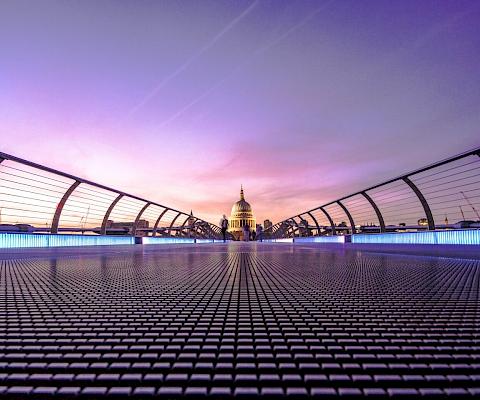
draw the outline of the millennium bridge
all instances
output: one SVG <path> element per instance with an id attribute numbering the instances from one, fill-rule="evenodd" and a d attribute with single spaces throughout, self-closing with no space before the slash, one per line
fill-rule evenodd
<path id="1" fill-rule="evenodd" d="M 353 397 L 392 398 L 472 398 L 480 394 L 480 149 L 475 149 L 302 212 L 275 224 L 262 242 L 222 242 L 219 227 L 183 211 L 0 152 L 0 396 L 17 399 L 96 398 L 218 398 L 334 398 Z"/>

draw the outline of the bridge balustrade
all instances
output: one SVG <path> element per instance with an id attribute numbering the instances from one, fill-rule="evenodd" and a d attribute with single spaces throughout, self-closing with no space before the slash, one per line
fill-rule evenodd
<path id="1" fill-rule="evenodd" d="M 219 227 L 183 211 L 78 177 L 4 153 L 0 153 L 0 232 L 30 232 L 60 234 L 140 236 L 158 236 L 220 239 L 221 231 Z"/>
<path id="2" fill-rule="evenodd" d="M 363 233 L 374 233 L 475 228 L 480 228 L 480 147 L 446 159 L 316 207 L 305 211 L 277 223 L 271 228 L 272 238 L 284 238 L 308 236 L 325 236 Z"/>

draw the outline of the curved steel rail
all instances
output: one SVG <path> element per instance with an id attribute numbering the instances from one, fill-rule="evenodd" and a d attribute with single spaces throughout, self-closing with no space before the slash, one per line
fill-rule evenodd
<path id="1" fill-rule="evenodd" d="M 480 148 L 477 148 L 410 172 L 311 209 L 279 222 L 272 226 L 272 237 L 279 238 L 298 236 L 325 235 L 386 232 L 405 230 L 423 230 L 450 229 L 470 227 L 480 228 Z M 296 218 L 302 221 L 308 218 L 312 221 L 303 230 Z M 394 220 L 403 218 L 406 222 L 399 223 Z M 322 224 L 322 218 L 326 223 Z"/>
<path id="2" fill-rule="evenodd" d="M 192 215 L 134 195 L 11 155 L 0 152 L 0 231 L 10 231 L 21 230 L 54 233 L 68 232 L 106 235 L 107 234 L 120 234 L 150 236 L 164 235 L 169 236 L 185 236 L 185 229 L 190 237 L 221 239 L 221 231 L 219 227 Z M 112 216 L 121 220 L 117 222 L 112 220 Z M 195 223 L 187 224 L 192 217 Z"/>

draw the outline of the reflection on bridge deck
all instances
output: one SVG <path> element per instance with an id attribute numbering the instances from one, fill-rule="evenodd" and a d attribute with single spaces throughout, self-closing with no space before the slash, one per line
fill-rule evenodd
<path id="1" fill-rule="evenodd" d="M 458 253 L 427 253 L 424 247 L 401 246 L 391 249 L 354 245 L 348 247 L 340 245 L 231 243 L 214 245 L 85 247 L 57 249 L 5 250 L 0 253 L 0 281 L 4 301 L 0 303 L 0 393 L 25 398 L 73 397 L 100 398 L 111 395 L 119 396 L 177 398 L 181 396 L 228 398 L 233 396 L 274 398 L 312 396 L 376 395 L 380 397 L 408 395 L 455 395 L 472 396 L 480 393 L 478 332 L 479 328 L 480 262 L 477 257 L 461 258 Z"/>

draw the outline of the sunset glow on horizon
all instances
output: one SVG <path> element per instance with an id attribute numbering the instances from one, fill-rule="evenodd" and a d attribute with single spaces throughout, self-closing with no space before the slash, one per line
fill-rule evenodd
<path id="1" fill-rule="evenodd" d="M 238 200 L 241 185 L 259 223 L 268 218 L 274 222 L 419 167 L 480 145 L 480 80 L 477 73 L 480 60 L 480 2 L 470 1 L 251 1 L 85 1 L 6 1 L 0 2 L 0 123 L 1 151 L 185 211 L 217 224 L 222 214 L 229 215 L 232 204 Z"/>

